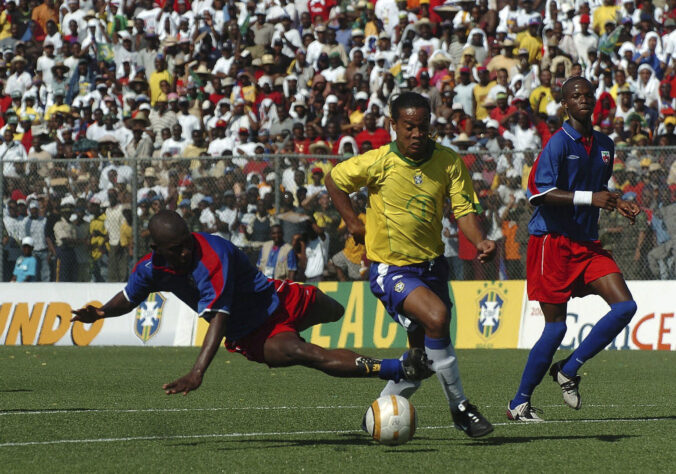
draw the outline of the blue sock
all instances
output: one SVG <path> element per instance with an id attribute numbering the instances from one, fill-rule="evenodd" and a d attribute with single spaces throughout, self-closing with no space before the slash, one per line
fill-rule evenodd
<path id="1" fill-rule="evenodd" d="M 610 305 L 610 310 L 604 317 L 600 319 L 587 336 L 580 344 L 562 368 L 562 372 L 568 376 L 573 377 L 584 363 L 606 347 L 629 323 L 637 310 L 637 306 L 634 300 L 630 300 Z"/>
<path id="2" fill-rule="evenodd" d="M 566 322 L 560 322 L 546 323 L 540 338 L 533 347 L 530 352 L 517 393 L 510 403 L 510 408 L 514 408 L 519 405 L 529 400 L 535 388 L 542 380 L 552 362 L 554 354 L 564 338 L 566 331 Z"/>
<path id="3" fill-rule="evenodd" d="M 400 359 L 383 359 L 381 362 L 380 370 L 378 375 L 381 379 L 390 380 L 397 382 L 404 377 L 403 367 Z"/>

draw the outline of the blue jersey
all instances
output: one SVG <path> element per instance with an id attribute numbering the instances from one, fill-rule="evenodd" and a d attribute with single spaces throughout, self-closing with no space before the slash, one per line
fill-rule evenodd
<path id="1" fill-rule="evenodd" d="M 553 135 L 534 164 L 529 177 L 527 194 L 530 201 L 555 189 L 570 191 L 591 191 L 596 192 L 608 189 L 607 184 L 612 174 L 614 155 L 614 142 L 604 134 L 594 131 L 589 154 L 582 141 L 582 136 L 566 121 L 562 128 Z M 537 206 L 529 223 L 529 233 L 533 235 L 542 235 L 550 233 L 557 233 L 579 241 L 591 241 L 598 240 L 598 230 L 599 208 L 591 206 L 555 206 L 545 204 Z"/>
<path id="2" fill-rule="evenodd" d="M 170 291 L 200 315 L 209 321 L 212 312 L 223 312 L 229 314 L 226 326 L 226 339 L 236 340 L 245 336 L 260 326 L 277 308 L 279 301 L 273 282 L 268 280 L 265 276 L 252 266 L 247 256 L 229 241 L 214 235 L 203 233 L 193 233 L 195 266 L 190 274 L 180 275 L 169 268 L 162 257 L 154 252 L 143 257 L 136 265 L 124 290 L 125 297 L 132 303 L 138 305 L 152 292 L 163 291 Z"/>

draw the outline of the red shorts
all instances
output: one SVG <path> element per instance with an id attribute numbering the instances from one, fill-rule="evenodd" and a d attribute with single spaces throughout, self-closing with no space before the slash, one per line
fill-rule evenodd
<path id="1" fill-rule="evenodd" d="M 572 297 L 581 297 L 591 293 L 588 284 L 593 281 L 612 273 L 622 273 L 608 251 L 604 250 L 599 241 L 583 242 L 571 240 L 567 237 L 557 234 L 547 234 L 540 236 L 530 236 L 527 253 L 527 287 L 529 300 L 555 304 L 565 303 Z"/>
<path id="2" fill-rule="evenodd" d="M 266 340 L 280 333 L 287 332 L 299 332 L 298 327 L 308 309 L 316 299 L 317 287 L 288 281 L 272 280 L 279 298 L 279 306 L 271 316 L 257 329 L 253 332 L 236 341 L 225 341 L 225 347 L 231 352 L 239 352 L 250 360 L 262 363 L 265 362 L 263 348 Z"/>

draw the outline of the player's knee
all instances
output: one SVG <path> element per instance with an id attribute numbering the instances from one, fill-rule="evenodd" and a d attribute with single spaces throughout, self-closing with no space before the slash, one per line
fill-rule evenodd
<path id="1" fill-rule="evenodd" d="M 425 332 L 435 334 L 442 333 L 446 333 L 448 330 L 450 322 L 450 317 L 447 310 L 444 308 L 440 308 L 429 311 L 424 318 L 420 318 L 422 323 L 425 328 Z"/>
<path id="2" fill-rule="evenodd" d="M 616 312 L 617 318 L 621 319 L 625 324 L 629 324 L 629 323 L 635 314 L 637 310 L 637 305 L 634 300 L 630 300 L 617 303 L 611 305 L 612 311 Z"/>

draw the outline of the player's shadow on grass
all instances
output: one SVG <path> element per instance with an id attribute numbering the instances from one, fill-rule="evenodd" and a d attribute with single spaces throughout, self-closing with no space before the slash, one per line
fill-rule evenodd
<path id="1" fill-rule="evenodd" d="M 0 389 L 0 393 L 22 393 L 33 392 L 33 390 L 29 389 Z"/>
<path id="2" fill-rule="evenodd" d="M 550 435 L 542 436 L 532 435 L 527 436 L 496 436 L 463 443 L 465 446 L 499 446 L 513 444 L 529 443 L 536 441 L 565 440 L 591 440 L 593 439 L 606 442 L 617 442 L 624 439 L 639 437 L 638 435 Z"/>
<path id="3" fill-rule="evenodd" d="M 172 443 L 168 446 L 175 447 L 193 447 L 208 444 L 219 445 L 215 450 L 226 451 L 230 451 L 253 450 L 298 447 L 318 446 L 355 447 L 377 445 L 377 443 L 365 435 L 351 434 L 341 434 L 340 438 L 324 439 L 307 439 L 291 438 L 287 439 L 255 437 L 243 439 L 234 439 L 212 440 L 201 442 L 190 442 Z M 439 451 L 428 446 L 422 446 L 418 449 L 408 447 L 404 449 L 395 447 L 381 446 L 389 453 L 413 453 L 434 452 Z"/>

